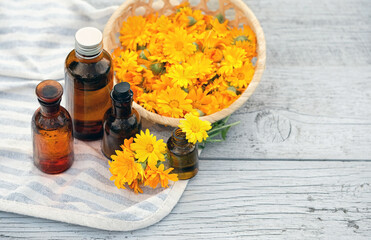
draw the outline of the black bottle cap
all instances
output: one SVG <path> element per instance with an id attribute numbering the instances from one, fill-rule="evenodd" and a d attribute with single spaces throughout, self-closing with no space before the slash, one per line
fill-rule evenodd
<path id="1" fill-rule="evenodd" d="M 122 82 L 115 85 L 112 91 L 111 96 L 114 101 L 121 102 L 126 102 L 130 101 L 133 96 L 133 92 L 130 88 L 130 84 L 127 82 Z"/>

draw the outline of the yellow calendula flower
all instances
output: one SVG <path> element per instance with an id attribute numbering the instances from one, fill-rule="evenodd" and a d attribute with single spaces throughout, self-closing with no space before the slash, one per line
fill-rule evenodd
<path id="1" fill-rule="evenodd" d="M 114 182 L 118 189 L 122 188 L 126 188 L 124 186 L 126 183 L 130 185 L 134 180 L 138 178 L 138 175 L 142 176 L 144 173 L 142 166 L 138 163 L 136 163 L 134 158 L 132 154 L 128 151 L 125 150 L 123 151 L 116 150 L 116 155 L 112 155 L 111 157 L 113 161 L 109 161 L 108 163 L 110 167 L 109 169 L 112 174 L 111 181 L 115 181 Z"/>
<path id="2" fill-rule="evenodd" d="M 167 72 L 166 76 L 172 79 L 172 82 L 175 86 L 188 88 L 188 85 L 192 85 L 192 80 L 196 78 L 196 72 L 193 67 L 192 65 L 186 65 L 184 66 L 180 64 L 173 64 L 168 70 L 168 74 Z"/>
<path id="3" fill-rule="evenodd" d="M 246 61 L 241 68 L 237 68 L 233 73 L 233 74 L 228 77 L 228 81 L 230 81 L 230 84 L 235 87 L 238 88 L 243 88 L 248 86 L 252 79 L 255 71 L 250 61 Z"/>
<path id="4" fill-rule="evenodd" d="M 198 118 L 198 117 L 190 113 L 185 115 L 185 120 L 180 120 L 180 124 L 179 127 L 186 135 L 186 139 L 191 143 L 195 144 L 197 141 L 200 142 L 207 139 L 208 136 L 207 131 L 211 129 L 211 123 L 207 121 L 203 121 Z"/>
<path id="5" fill-rule="evenodd" d="M 135 136 L 134 141 L 135 142 L 130 145 L 131 149 L 135 152 L 135 156 L 138 160 L 139 162 L 143 162 L 148 161 L 148 165 L 153 166 L 151 165 L 156 165 L 158 161 L 163 161 L 165 160 L 164 155 L 166 152 L 166 145 L 161 138 L 158 142 L 155 135 L 154 137 L 147 128 L 145 133 L 141 131 L 140 134 L 136 134 L 136 138 Z"/>
<path id="6" fill-rule="evenodd" d="M 165 40 L 164 41 L 164 46 L 163 51 L 166 56 L 168 61 L 174 63 L 184 62 L 187 57 L 192 54 L 196 51 L 195 38 L 184 29 L 179 27 L 176 27 L 173 32 L 169 32 L 166 36 Z"/>
<path id="7" fill-rule="evenodd" d="M 123 25 L 120 31 L 120 35 L 119 39 L 123 47 L 125 47 L 128 49 L 132 50 L 136 50 L 138 45 L 139 46 L 145 46 L 149 40 L 150 38 L 150 33 L 148 30 L 148 25 L 145 18 L 142 16 L 132 16 L 127 19 L 127 20 L 123 22 Z"/>
<path id="8" fill-rule="evenodd" d="M 143 69 L 137 64 L 138 55 L 136 52 L 127 50 L 122 52 L 119 56 L 115 58 L 115 65 L 114 69 L 116 72 L 116 77 L 121 81 L 123 81 L 128 78 L 127 73 L 134 74 Z"/>
<path id="9" fill-rule="evenodd" d="M 234 28 L 230 31 L 230 35 L 227 37 L 227 41 L 231 44 L 236 46 L 237 47 L 242 48 L 246 51 L 247 55 L 247 57 L 251 59 L 252 57 L 256 56 L 256 37 L 254 33 L 250 27 L 244 24 L 243 28 Z"/>
<path id="10" fill-rule="evenodd" d="M 213 61 L 211 60 L 206 56 L 203 53 L 199 52 L 192 56 L 187 60 L 187 65 L 192 67 L 192 72 L 199 78 L 201 78 L 210 75 L 213 71 L 214 70 L 213 65 Z"/>
<path id="11" fill-rule="evenodd" d="M 218 71 L 219 74 L 223 74 L 228 75 L 232 74 L 233 70 L 242 66 L 243 62 L 247 60 L 246 54 L 245 50 L 234 46 L 230 47 L 227 47 L 224 51 L 223 49 L 224 60 L 222 60 L 221 65 L 221 66 Z"/>
<path id="12" fill-rule="evenodd" d="M 156 109 L 157 105 L 157 93 L 155 92 L 151 92 L 153 93 L 143 93 L 140 97 L 139 95 L 138 100 L 141 106 L 142 106 L 149 111 L 153 111 L 152 112 Z"/>
<path id="13" fill-rule="evenodd" d="M 191 112 L 192 110 L 192 100 L 188 99 L 186 99 L 187 95 L 187 93 L 182 90 L 181 89 L 176 87 L 172 88 L 169 87 L 165 90 L 160 92 L 158 95 L 157 102 L 158 100 L 159 113 L 162 115 L 171 117 L 176 118 L 182 117 L 184 116 L 184 112 Z"/>
<path id="14" fill-rule="evenodd" d="M 173 169 L 174 168 L 170 168 L 164 171 L 164 166 L 165 165 L 161 164 L 158 168 L 155 166 L 148 166 L 145 173 L 146 179 L 144 185 L 148 185 L 152 187 L 152 188 L 156 188 L 159 182 L 160 184 L 161 182 L 161 186 L 165 188 L 169 186 L 168 185 L 169 180 L 174 181 L 178 181 L 178 177 L 177 174 L 169 174 Z"/>

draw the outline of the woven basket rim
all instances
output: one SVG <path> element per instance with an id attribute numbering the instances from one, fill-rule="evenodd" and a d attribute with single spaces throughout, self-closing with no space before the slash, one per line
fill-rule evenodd
<path id="1" fill-rule="evenodd" d="M 200 117 L 200 119 L 208 121 L 212 123 L 224 118 L 231 114 L 243 105 L 252 94 L 258 85 L 265 69 L 266 59 L 266 44 L 263 30 L 258 20 L 250 8 L 241 0 L 228 0 L 241 10 L 251 23 L 250 27 L 255 33 L 257 41 L 257 61 L 254 75 L 249 85 L 245 90 L 229 107 L 212 114 Z M 179 121 L 185 118 L 175 118 L 163 116 L 149 111 L 135 102 L 133 100 L 133 106 L 143 118 L 147 119 L 159 124 L 172 126 L 175 127 L 179 125 Z M 114 12 L 106 24 L 103 33 L 103 45 L 106 51 L 110 52 L 110 49 L 106 49 L 107 44 L 106 44 L 110 36 L 110 28 L 122 14 L 130 5 L 140 0 L 127 0 Z"/>

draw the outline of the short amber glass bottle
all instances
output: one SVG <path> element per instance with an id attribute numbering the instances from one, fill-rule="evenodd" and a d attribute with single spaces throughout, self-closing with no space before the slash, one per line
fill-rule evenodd
<path id="1" fill-rule="evenodd" d="M 102 49 L 102 34 L 97 28 L 88 27 L 78 30 L 75 36 L 75 49 L 70 52 L 65 61 L 65 79 L 66 101 L 66 107 L 70 113 L 73 121 L 73 133 L 74 137 L 83 140 L 92 140 L 101 139 L 103 132 L 102 122 L 105 113 L 111 106 L 110 92 L 113 86 L 113 70 L 112 61 L 109 53 Z"/>
<path id="2" fill-rule="evenodd" d="M 180 128 L 176 128 L 167 142 L 168 151 L 168 155 L 170 167 L 174 168 L 173 173 L 178 173 L 178 178 L 183 180 L 188 179 L 193 177 L 197 174 L 198 170 L 198 148 L 197 144 L 193 144 L 188 142 L 185 134 Z"/>
<path id="3" fill-rule="evenodd" d="M 130 88 L 130 84 L 126 82 L 122 82 L 115 85 L 111 93 L 112 103 L 112 108 L 107 111 L 105 115 L 103 124 L 104 132 L 102 143 L 102 151 L 105 156 L 110 159 L 111 155 L 115 154 L 115 150 L 120 150 L 120 145 L 124 144 L 124 140 L 135 136 L 141 129 L 141 119 L 139 113 L 132 107 L 133 97 L 133 92 Z"/>
<path id="4" fill-rule="evenodd" d="M 36 88 L 36 94 L 41 107 L 36 110 L 32 118 L 33 157 L 34 163 L 40 170 L 46 173 L 53 174 L 62 172 L 68 169 L 72 164 L 74 160 L 74 151 L 72 131 L 72 123 L 71 118 L 67 110 L 60 105 L 61 97 L 63 93 L 63 88 L 58 82 L 51 80 L 45 80 L 38 84 Z"/>

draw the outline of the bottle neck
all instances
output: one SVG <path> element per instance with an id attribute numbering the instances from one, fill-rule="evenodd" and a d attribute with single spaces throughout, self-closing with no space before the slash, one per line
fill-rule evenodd
<path id="1" fill-rule="evenodd" d="M 181 147 L 184 147 L 188 145 L 194 145 L 190 143 L 189 143 L 187 139 L 186 140 L 186 135 L 179 127 L 177 128 L 176 128 L 172 134 L 172 138 L 174 145 Z"/>
<path id="2" fill-rule="evenodd" d="M 75 55 L 77 59 L 79 59 L 80 62 L 88 63 L 92 63 L 100 61 L 103 57 L 103 50 L 99 53 L 95 55 L 91 56 L 86 56 L 82 54 L 80 54 L 76 49 L 75 51 Z"/>
<path id="3" fill-rule="evenodd" d="M 112 101 L 112 107 L 113 105 L 112 111 L 113 115 L 117 118 L 127 118 L 132 115 L 132 100 L 133 102 L 132 98 L 131 101 L 121 103 L 121 102 Z"/>
<path id="4" fill-rule="evenodd" d="M 43 116 L 50 117 L 58 114 L 60 110 L 60 99 L 59 101 L 51 104 L 43 103 L 45 102 L 39 101 L 39 102 L 41 106 L 40 109 L 42 111 L 40 111 Z"/>

